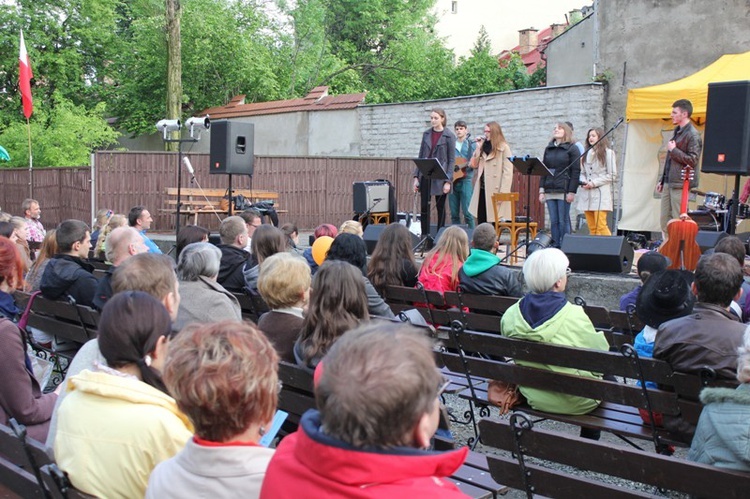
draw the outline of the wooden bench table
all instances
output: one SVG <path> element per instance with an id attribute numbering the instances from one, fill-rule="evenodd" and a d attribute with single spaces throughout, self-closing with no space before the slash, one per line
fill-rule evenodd
<path id="1" fill-rule="evenodd" d="M 203 189 L 195 188 L 180 188 L 181 214 L 192 217 L 194 225 L 198 225 L 198 215 L 204 215 L 217 216 L 229 214 L 227 210 L 222 210 L 220 206 L 221 201 L 227 193 L 227 189 L 219 189 L 207 188 Z M 278 192 L 258 189 L 233 189 L 233 196 L 242 195 L 253 203 L 268 201 L 273 202 L 276 213 L 288 213 L 278 208 L 278 202 L 279 196 Z M 176 214 L 177 200 L 177 188 L 170 187 L 166 189 L 166 208 L 159 210 L 171 214 Z"/>

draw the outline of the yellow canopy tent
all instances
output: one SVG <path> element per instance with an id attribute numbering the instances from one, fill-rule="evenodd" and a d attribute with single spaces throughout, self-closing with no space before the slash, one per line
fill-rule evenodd
<path id="1" fill-rule="evenodd" d="M 750 80 L 750 51 L 742 54 L 724 55 L 715 62 L 690 76 L 664 84 L 629 90 L 626 111 L 628 124 L 625 147 L 625 158 L 621 176 L 621 205 L 622 213 L 617 229 L 660 232 L 659 220 L 660 202 L 654 189 L 664 164 L 666 152 L 666 143 L 672 135 L 673 126 L 669 118 L 673 102 L 682 98 L 690 100 L 694 108 L 692 118 L 698 129 L 702 132 L 705 123 L 708 83 L 727 81 Z M 699 190 L 705 192 L 716 192 L 729 198 L 733 188 L 733 178 L 721 175 L 699 174 Z M 704 201 L 700 197 L 691 203 L 691 210 Z"/>

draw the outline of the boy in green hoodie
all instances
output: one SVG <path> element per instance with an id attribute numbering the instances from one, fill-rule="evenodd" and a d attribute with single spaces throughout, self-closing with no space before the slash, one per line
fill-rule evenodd
<path id="1" fill-rule="evenodd" d="M 471 294 L 522 297 L 522 289 L 517 273 L 509 268 L 500 264 L 500 260 L 496 255 L 498 244 L 494 227 L 491 223 L 482 223 L 475 228 L 472 238 L 470 255 L 459 272 L 459 281 L 462 292 Z"/>

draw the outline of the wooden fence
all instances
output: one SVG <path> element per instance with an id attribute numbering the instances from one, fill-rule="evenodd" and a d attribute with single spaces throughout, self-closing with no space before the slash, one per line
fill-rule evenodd
<path id="1" fill-rule="evenodd" d="M 111 208 L 117 213 L 127 213 L 132 206 L 145 205 L 155 218 L 154 231 L 168 231 L 174 228 L 174 216 L 161 211 L 165 206 L 165 188 L 177 186 L 177 154 L 162 152 L 115 152 L 104 151 L 95 153 L 94 168 L 36 168 L 33 174 L 33 193 L 43 209 L 42 221 L 50 228 L 68 217 L 91 221 L 91 184 L 95 184 L 95 208 Z M 258 157 L 252 179 L 245 175 L 233 175 L 233 188 L 253 188 L 277 191 L 279 195 L 278 207 L 289 211 L 280 217 L 282 223 L 288 221 L 295 222 L 300 229 L 311 229 L 326 221 L 337 225 L 353 216 L 352 201 L 352 182 L 387 179 L 395 186 L 398 211 L 413 211 L 413 195 L 411 191 L 413 164 L 409 158 Z M 19 215 L 22 200 L 28 196 L 28 169 L 0 169 L 0 208 Z M 187 154 L 194 168 L 197 182 L 204 188 L 227 188 L 228 176 L 209 174 L 209 154 Z M 532 219 L 543 222 L 543 206 L 536 201 L 538 178 L 532 177 Z M 518 214 L 523 214 L 527 178 L 515 172 L 514 185 L 522 198 L 517 207 Z M 213 230 L 218 227 L 218 219 L 204 216 L 201 221 Z M 187 171 L 183 170 L 181 187 L 198 187 L 190 181 Z"/>

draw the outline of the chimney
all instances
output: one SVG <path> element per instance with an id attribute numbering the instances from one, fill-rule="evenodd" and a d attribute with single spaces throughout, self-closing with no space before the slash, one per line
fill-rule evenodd
<path id="1" fill-rule="evenodd" d="M 556 37 L 564 32 L 567 26 L 567 24 L 552 24 L 551 27 L 551 38 L 555 38 Z"/>
<path id="2" fill-rule="evenodd" d="M 536 49 L 538 45 L 538 30 L 531 28 L 527 28 L 529 29 L 519 30 L 519 53 L 522 55 L 528 54 L 530 52 Z"/>

